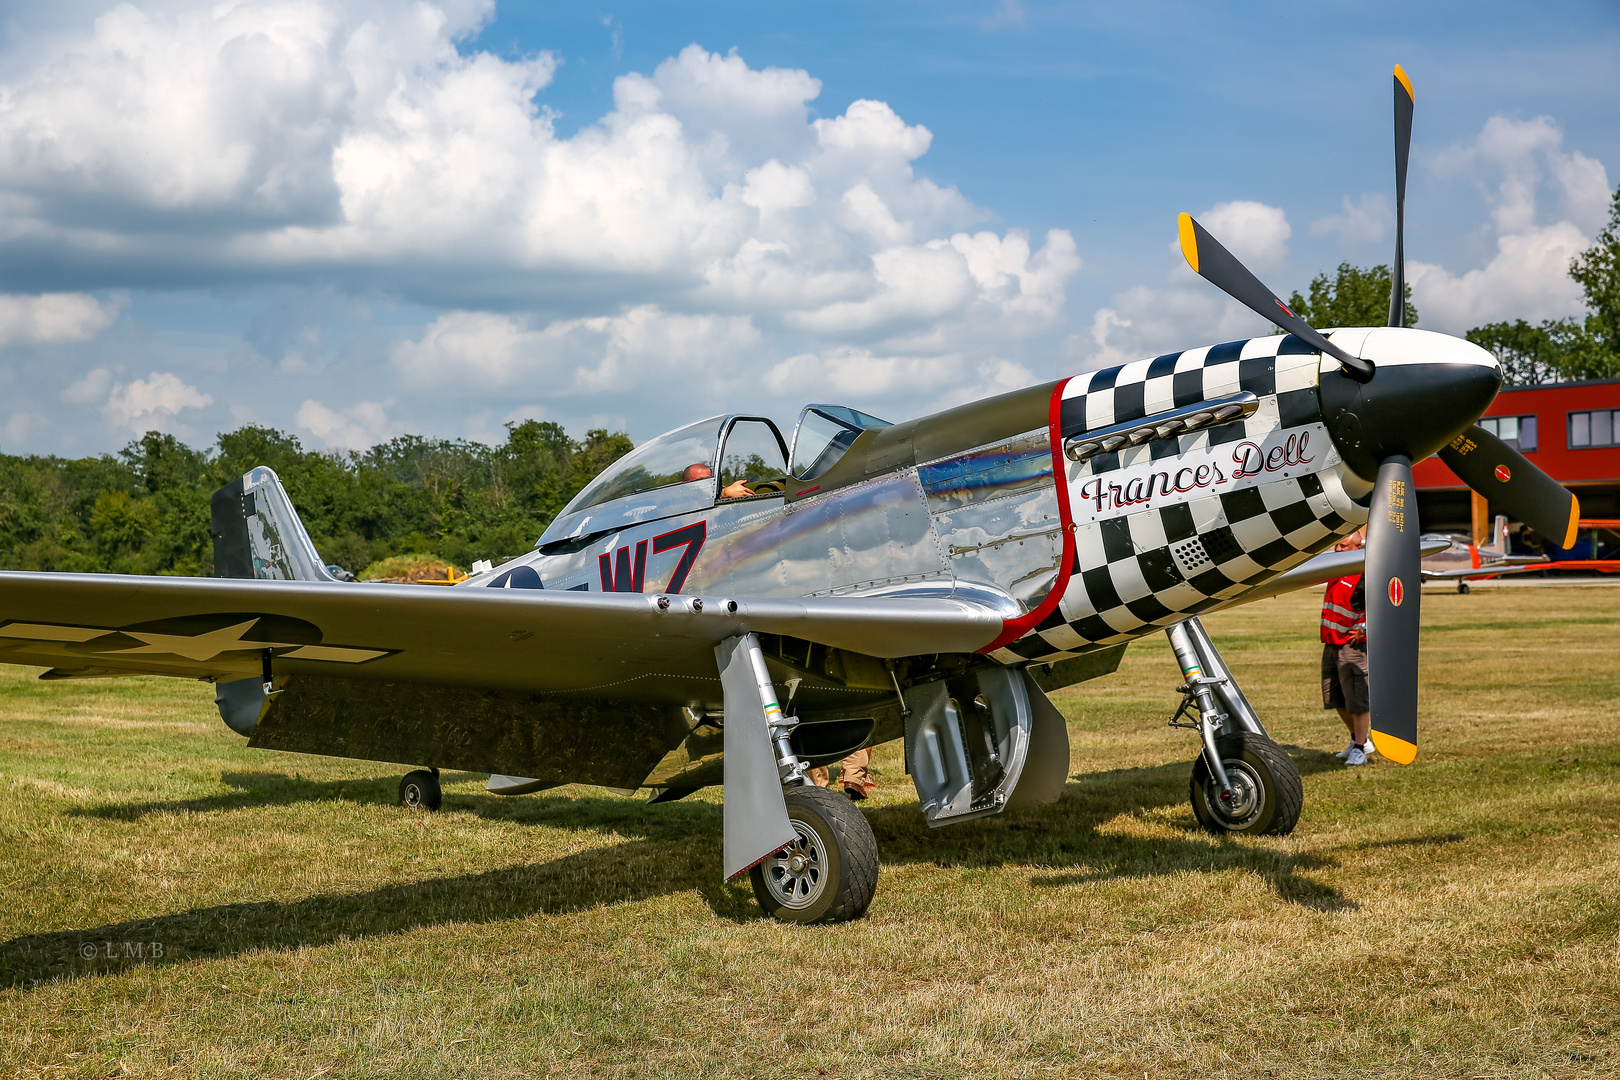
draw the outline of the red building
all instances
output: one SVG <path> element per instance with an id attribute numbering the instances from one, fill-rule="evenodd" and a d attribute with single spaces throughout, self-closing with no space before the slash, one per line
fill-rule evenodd
<path id="1" fill-rule="evenodd" d="M 1577 495 L 1583 526 L 1581 540 L 1611 546 L 1620 541 L 1620 486 L 1620 378 L 1503 388 L 1480 422 Z M 1437 458 L 1429 458 L 1413 467 L 1423 531 L 1483 536 L 1498 509 L 1470 490 Z"/>

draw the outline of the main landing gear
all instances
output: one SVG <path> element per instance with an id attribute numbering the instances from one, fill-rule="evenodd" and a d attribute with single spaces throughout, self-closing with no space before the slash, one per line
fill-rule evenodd
<path id="1" fill-rule="evenodd" d="M 847 798 L 820 787 L 796 787 L 785 793 L 788 817 L 796 838 L 749 871 L 756 899 L 766 914 L 784 921 L 799 923 L 836 922 L 859 918 L 875 895 L 879 866 L 876 839 L 865 817 Z"/>
<path id="2" fill-rule="evenodd" d="M 1166 633 L 1186 681 L 1179 689 L 1184 698 L 1170 725 L 1199 731 L 1204 751 L 1195 762 L 1189 787 L 1192 805 L 1199 824 L 1214 834 L 1287 834 L 1293 830 L 1303 806 L 1303 786 L 1298 770 L 1285 751 L 1267 736 L 1254 712 L 1227 669 L 1197 617 L 1168 628 Z"/>
<path id="3" fill-rule="evenodd" d="M 401 780 L 398 794 L 400 806 L 409 810 L 438 811 L 443 800 L 436 768 L 432 770 L 416 770 L 409 773 Z"/>

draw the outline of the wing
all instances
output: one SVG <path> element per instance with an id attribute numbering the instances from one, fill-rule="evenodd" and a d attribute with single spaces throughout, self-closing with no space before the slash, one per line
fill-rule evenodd
<path id="1" fill-rule="evenodd" d="M 1239 604 L 1270 597 L 1305 588 L 1342 577 L 1362 573 L 1365 566 L 1365 548 L 1346 551 L 1330 551 L 1319 554 L 1302 564 L 1268 581 L 1237 599 Z M 1449 549 L 1450 541 L 1439 539 L 1424 539 L 1419 549 L 1424 557 Z"/>
<path id="2" fill-rule="evenodd" d="M 1423 580 L 1463 580 L 1494 577 L 1554 568 L 1558 565 L 1543 556 L 1474 567 L 1466 567 L 1438 570 L 1421 569 Z"/>
<path id="3" fill-rule="evenodd" d="M 268 654 L 277 674 L 308 674 L 545 692 L 604 690 L 657 675 L 713 674 L 715 643 L 747 631 L 789 636 L 875 657 L 974 652 L 1002 632 L 1003 614 L 982 603 L 947 597 L 722 598 L 325 583 L 312 582 L 0 572 L 0 662 L 51 667 L 46 677 L 141 674 L 232 680 L 259 674 Z"/>

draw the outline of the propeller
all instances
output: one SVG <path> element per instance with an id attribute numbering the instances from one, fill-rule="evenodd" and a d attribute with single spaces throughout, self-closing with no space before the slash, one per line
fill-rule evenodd
<path id="1" fill-rule="evenodd" d="M 1385 758 L 1405 765 L 1415 760 L 1417 745 L 1417 703 L 1421 586 L 1420 567 L 1420 533 L 1410 459 L 1397 453 L 1379 465 L 1367 526 L 1367 553 L 1364 573 L 1367 635 L 1368 683 L 1374 745 Z"/>
<path id="2" fill-rule="evenodd" d="M 1411 763 L 1417 751 L 1417 705 L 1422 551 L 1411 464 L 1435 453 L 1471 488 L 1545 535 L 1572 544 L 1580 512 L 1573 494 L 1476 423 L 1457 436 L 1460 426 L 1485 411 L 1500 385 L 1501 371 L 1480 349 L 1451 338 L 1405 328 L 1404 199 L 1414 111 L 1413 87 L 1403 68 L 1394 67 L 1396 234 L 1388 324 L 1396 331 L 1372 330 L 1354 356 L 1322 335 L 1291 310 L 1190 215 L 1179 215 L 1181 250 L 1194 271 L 1238 301 L 1341 364 L 1342 374 L 1324 371 L 1317 386 L 1325 423 L 1346 464 L 1361 477 L 1375 478 L 1368 521 L 1365 572 L 1372 738 L 1380 753 L 1394 762 Z M 1373 362 L 1372 354 L 1391 357 L 1381 368 Z"/>
<path id="3" fill-rule="evenodd" d="M 1411 82 L 1402 68 L 1398 63 L 1394 68 L 1394 111 L 1396 190 L 1396 247 L 1391 277 L 1392 283 L 1388 325 L 1395 327 L 1405 327 L 1404 231 L 1404 202 L 1415 102 Z"/>
<path id="4" fill-rule="evenodd" d="M 1416 758 L 1421 587 L 1418 515 L 1410 459 L 1396 453 L 1379 464 L 1367 528 L 1368 553 L 1365 572 L 1368 678 L 1373 744 L 1386 759 L 1409 765 Z M 1404 259 L 1404 201 L 1415 101 L 1410 80 L 1399 63 L 1393 68 L 1396 199 L 1395 255 L 1392 265 L 1388 326 L 1402 327 L 1406 325 Z"/>
<path id="5" fill-rule="evenodd" d="M 1194 271 L 1231 296 L 1320 352 L 1333 356 L 1353 378 L 1365 383 L 1372 379 L 1375 369 L 1371 362 L 1352 355 L 1335 345 L 1289 308 L 1189 214 L 1181 213 L 1178 220 L 1181 247 L 1185 258 Z"/>
<path id="6" fill-rule="evenodd" d="M 1488 501 L 1565 548 L 1573 546 L 1581 513 L 1576 496 L 1493 434 L 1476 423 L 1437 453 L 1442 461 L 1473 490 L 1486 497 Z"/>

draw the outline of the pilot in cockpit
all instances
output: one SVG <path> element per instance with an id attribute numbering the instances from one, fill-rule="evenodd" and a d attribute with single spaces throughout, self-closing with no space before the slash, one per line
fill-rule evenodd
<path id="1" fill-rule="evenodd" d="M 777 493 L 785 490 L 785 478 L 759 482 L 751 489 L 744 478 L 739 478 L 721 490 L 720 497 L 724 499 L 742 498 L 758 494 Z M 692 463 L 683 472 L 681 481 L 686 482 L 710 478 L 714 474 L 710 465 L 703 463 Z"/>

